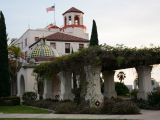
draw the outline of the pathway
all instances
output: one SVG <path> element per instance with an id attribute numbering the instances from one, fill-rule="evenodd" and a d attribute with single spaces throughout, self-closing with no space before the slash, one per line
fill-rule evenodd
<path id="1" fill-rule="evenodd" d="M 147 120 L 160 120 L 160 111 L 155 111 L 145 110 L 141 110 L 141 113 L 143 114 L 135 115 L 97 115 L 81 114 L 52 114 L 54 113 L 48 114 L 8 114 L 0 113 L 0 118 L 61 118 L 72 119 L 70 118 L 75 119 L 73 118 L 79 119 L 77 118 L 82 119 L 132 119 Z"/>

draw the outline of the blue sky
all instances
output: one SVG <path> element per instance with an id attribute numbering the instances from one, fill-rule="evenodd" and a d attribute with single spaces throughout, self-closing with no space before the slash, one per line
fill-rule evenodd
<path id="1" fill-rule="evenodd" d="M 6 19 L 7 31 L 10 38 L 14 37 L 19 38 L 25 31 L 29 26 L 34 29 L 38 28 L 42 28 L 53 21 L 53 12 L 47 13 L 45 9 L 50 6 L 55 2 L 56 6 L 56 22 L 58 26 L 63 26 L 63 20 L 62 13 L 68 9 L 73 6 L 81 10 L 85 13 L 84 18 L 84 24 L 88 27 L 87 32 L 90 33 L 92 25 L 92 20 L 95 19 L 97 24 L 99 36 L 99 40 L 101 44 L 104 43 L 111 45 L 122 44 L 129 46 L 146 46 L 151 44 L 156 45 L 160 45 L 160 0 L 102 0 L 98 1 L 88 0 L 0 0 L 0 10 L 2 10 L 4 14 Z"/>

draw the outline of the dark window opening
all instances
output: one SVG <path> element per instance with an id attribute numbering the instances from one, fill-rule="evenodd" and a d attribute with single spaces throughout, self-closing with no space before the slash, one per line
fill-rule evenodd
<path id="1" fill-rule="evenodd" d="M 65 53 L 70 53 L 70 43 L 65 43 Z"/>

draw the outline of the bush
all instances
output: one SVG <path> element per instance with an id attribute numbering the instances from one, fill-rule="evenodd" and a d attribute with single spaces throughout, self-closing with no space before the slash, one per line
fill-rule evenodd
<path id="1" fill-rule="evenodd" d="M 9 106 L 20 105 L 20 98 L 15 96 L 10 96 L 12 97 L 1 97 L 0 100 L 0 106 Z"/>
<path id="2" fill-rule="evenodd" d="M 116 82 L 115 85 L 115 89 L 117 93 L 117 95 L 127 96 L 125 95 L 129 94 L 129 90 L 126 86 L 126 85 L 123 84 L 125 83 Z"/>
<path id="3" fill-rule="evenodd" d="M 24 104 L 26 105 L 33 106 L 37 107 L 44 108 L 52 110 L 55 110 L 56 106 L 57 106 L 61 103 L 60 102 L 53 100 L 39 100 L 35 101 L 25 101 Z"/>
<path id="4" fill-rule="evenodd" d="M 134 100 L 138 99 L 137 98 L 137 96 L 138 90 L 135 89 L 131 91 L 131 98 Z"/>
<path id="5" fill-rule="evenodd" d="M 76 113 L 77 109 L 78 108 L 76 104 L 72 102 L 64 102 L 60 104 L 56 107 L 55 111 L 56 109 L 56 113 L 65 114 L 63 113 L 67 114 L 72 113 Z"/>
<path id="6" fill-rule="evenodd" d="M 101 112 L 99 108 L 93 108 L 86 106 L 88 107 L 84 107 L 78 110 L 77 113 L 84 114 L 100 114 Z M 79 106 L 78 105 L 78 107 L 79 107 Z"/>
<path id="7" fill-rule="evenodd" d="M 144 100 L 140 99 L 142 100 L 135 100 L 135 101 L 139 108 L 146 109 L 150 109 L 151 108 L 148 102 L 149 101 Z"/>
<path id="8" fill-rule="evenodd" d="M 115 114 L 138 114 L 140 111 L 136 104 L 132 103 L 134 102 L 128 101 L 122 101 L 124 102 L 119 102 L 115 103 L 112 109 L 112 113 Z"/>
<path id="9" fill-rule="evenodd" d="M 151 92 L 148 96 L 148 101 L 151 106 L 155 106 L 159 104 L 160 104 L 160 91 L 154 91 L 156 92 Z"/>
<path id="10" fill-rule="evenodd" d="M 154 90 L 156 91 L 150 93 L 149 95 L 148 93 L 148 100 L 140 100 L 142 99 L 138 100 L 135 100 L 135 101 L 140 108 L 145 109 L 156 110 L 160 110 L 160 90 L 156 89 L 158 90 Z"/>
<path id="11" fill-rule="evenodd" d="M 22 98 L 24 102 L 29 101 L 35 101 L 37 98 L 37 94 L 34 92 L 25 92 L 22 97 Z"/>
<path id="12" fill-rule="evenodd" d="M 115 100 L 113 99 L 104 99 L 104 104 L 101 110 L 102 113 L 111 113 L 113 107 L 115 103 Z"/>

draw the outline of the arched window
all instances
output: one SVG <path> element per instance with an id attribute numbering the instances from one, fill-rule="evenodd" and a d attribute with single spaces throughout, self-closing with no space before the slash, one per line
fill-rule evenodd
<path id="1" fill-rule="evenodd" d="M 20 80 L 20 95 L 22 96 L 24 94 L 25 90 L 25 80 L 23 75 L 21 75 Z"/>
<path id="2" fill-rule="evenodd" d="M 74 23 L 75 25 L 79 25 L 80 23 L 79 16 L 76 15 L 74 18 Z"/>

